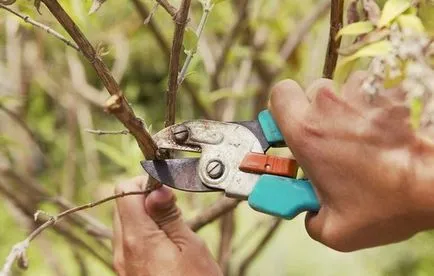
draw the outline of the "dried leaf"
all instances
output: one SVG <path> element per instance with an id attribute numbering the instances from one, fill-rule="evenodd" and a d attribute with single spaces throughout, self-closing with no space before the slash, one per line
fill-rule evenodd
<path id="1" fill-rule="evenodd" d="M 363 5 L 363 8 L 366 13 L 369 20 L 371 22 L 375 24 L 377 24 L 380 18 L 381 12 L 379 7 L 375 0 L 364 0 L 362 1 Z"/>
<path id="2" fill-rule="evenodd" d="M 367 33 L 371 31 L 375 28 L 374 24 L 369 21 L 361 21 L 363 22 L 358 22 L 347 25 L 340 30 L 337 35 L 335 39 L 337 39 L 344 35 L 358 35 Z"/>
<path id="3" fill-rule="evenodd" d="M 88 14 L 90 15 L 91 14 L 95 13 L 102 5 L 106 0 L 93 0 L 92 5 L 90 9 Z"/>
<path id="4" fill-rule="evenodd" d="M 381 14 L 381 17 L 377 25 L 379 27 L 383 27 L 387 25 L 404 12 L 411 7 L 411 4 L 409 0 L 390 0 L 385 3 L 385 4 Z"/>
<path id="5" fill-rule="evenodd" d="M 355 53 L 340 60 L 336 68 L 334 75 L 334 80 L 338 83 L 343 83 L 347 78 L 352 68 L 358 59 L 365 57 L 370 57 L 387 55 L 392 50 L 392 46 L 390 42 L 386 40 L 381 40 L 383 41 L 376 42 L 368 45 L 360 49 Z"/>

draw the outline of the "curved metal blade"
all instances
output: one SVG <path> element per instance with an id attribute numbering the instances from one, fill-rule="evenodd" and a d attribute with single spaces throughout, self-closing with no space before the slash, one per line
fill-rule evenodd
<path id="1" fill-rule="evenodd" d="M 204 185 L 200 179 L 197 170 L 199 158 L 186 158 L 184 159 L 151 160 L 150 161 L 146 160 L 141 161 L 142 166 L 148 174 L 161 183 L 176 189 L 193 192 L 215 192 L 221 190 L 212 189 Z"/>

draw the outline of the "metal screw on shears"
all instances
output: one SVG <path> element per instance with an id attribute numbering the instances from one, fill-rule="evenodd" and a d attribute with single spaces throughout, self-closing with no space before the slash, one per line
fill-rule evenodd
<path id="1" fill-rule="evenodd" d="M 181 143 L 185 142 L 188 138 L 189 134 L 189 130 L 188 129 L 185 125 L 181 124 L 173 128 L 172 132 L 174 136 L 174 138 L 177 143 Z"/>
<path id="2" fill-rule="evenodd" d="M 218 160 L 214 160 L 209 162 L 206 169 L 207 171 L 208 176 L 213 179 L 216 179 L 222 176 L 224 172 L 225 168 L 222 162 Z"/>

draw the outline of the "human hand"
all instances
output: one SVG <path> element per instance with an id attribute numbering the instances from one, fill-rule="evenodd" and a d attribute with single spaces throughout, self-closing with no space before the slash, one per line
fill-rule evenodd
<path id="1" fill-rule="evenodd" d="M 305 93 L 295 82 L 288 80 L 280 82 L 273 88 L 270 109 L 288 145 L 298 162 L 312 182 L 322 207 L 317 214 L 309 213 L 306 217 L 306 229 L 312 238 L 330 247 L 340 251 L 350 251 L 400 241 L 408 238 L 420 231 L 434 227 L 434 148 L 431 141 L 425 140 L 412 129 L 409 118 L 409 110 L 404 104 L 402 91 L 398 89 L 385 90 L 370 100 L 360 87 L 367 73 L 359 72 L 351 76 L 338 95 L 332 92 L 332 81 L 323 79 L 316 81 Z"/>
<path id="2" fill-rule="evenodd" d="M 160 276 L 171 275 L 222 275 L 217 265 L 203 241 L 183 222 L 180 211 L 175 204 L 175 197 L 169 189 L 163 186 L 146 196 L 140 195 L 135 195 L 116 199 L 116 208 L 114 218 L 114 233 L 113 244 L 115 269 L 118 275 L 123 276 L 156 275 Z M 116 193 L 139 191 L 146 186 L 146 177 L 137 177 L 129 181 L 122 183 L 116 187 Z"/>

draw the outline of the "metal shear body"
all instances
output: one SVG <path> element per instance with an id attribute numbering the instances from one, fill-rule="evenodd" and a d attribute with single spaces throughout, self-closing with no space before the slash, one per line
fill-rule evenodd
<path id="1" fill-rule="evenodd" d="M 198 192 L 224 191 L 226 196 L 248 200 L 251 207 L 257 211 L 289 219 L 304 211 L 317 211 L 319 207 L 318 201 L 310 183 L 306 180 L 295 179 L 297 168 L 295 160 L 280 157 L 265 155 L 270 146 L 285 146 L 283 138 L 269 111 L 264 111 L 259 114 L 258 120 L 243 122 L 224 122 L 204 120 L 189 121 L 166 128 L 157 133 L 153 137 L 159 148 L 163 149 L 194 152 L 201 152 L 200 158 L 169 159 L 165 160 L 142 161 L 143 168 L 154 178 L 164 184 L 183 191 Z"/>

